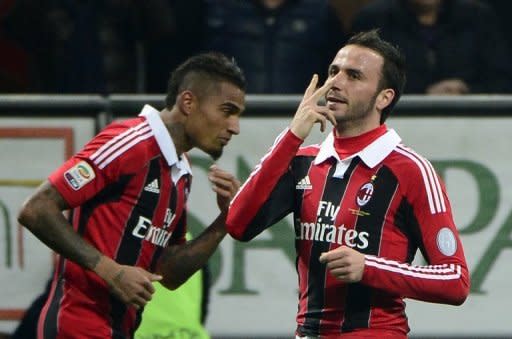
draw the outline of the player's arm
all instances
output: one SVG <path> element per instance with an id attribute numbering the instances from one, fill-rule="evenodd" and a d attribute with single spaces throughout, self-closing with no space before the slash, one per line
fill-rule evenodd
<path id="1" fill-rule="evenodd" d="M 230 235 L 237 240 L 248 241 L 252 239 L 291 211 L 293 207 L 293 177 L 289 169 L 290 164 L 303 140 L 296 136 L 287 128 L 277 139 L 275 143 L 253 171 L 233 200 L 229 209 L 226 224 L 227 229 Z"/>
<path id="2" fill-rule="evenodd" d="M 236 239 L 244 241 L 249 241 L 257 235 L 290 212 L 293 206 L 293 178 L 289 171 L 290 165 L 299 147 L 311 132 L 314 124 L 319 123 L 323 132 L 326 128 L 327 120 L 336 125 L 335 118 L 325 106 L 319 106 L 318 102 L 331 87 L 335 77 L 325 82 L 323 86 L 317 89 L 318 76 L 314 75 L 309 85 L 289 127 L 278 136 L 274 144 L 253 171 L 233 200 L 227 218 L 227 228 L 230 235 Z"/>
<path id="3" fill-rule="evenodd" d="M 381 288 L 391 293 L 418 300 L 455 305 L 463 304 L 469 293 L 470 283 L 469 273 L 460 237 L 454 224 L 448 204 L 447 211 L 434 215 L 419 217 L 420 223 L 420 248 L 427 263 L 426 265 L 414 265 L 369 255 L 365 255 L 365 269 L 362 282 L 371 286 Z M 448 203 L 447 198 L 443 191 L 445 202 Z"/>
<path id="4" fill-rule="evenodd" d="M 121 300 L 138 308 L 143 306 L 149 301 L 154 290 L 151 281 L 161 278 L 139 268 L 120 265 L 108 257 L 104 255 L 78 235 L 63 215 L 62 211 L 69 209 L 67 202 L 53 185 L 46 180 L 24 204 L 18 216 L 18 221 L 55 252 L 87 269 L 95 272 L 109 285 L 111 289 Z"/>
<path id="5" fill-rule="evenodd" d="M 419 185 L 411 185 L 406 195 L 410 201 L 411 215 L 414 222 L 410 222 L 408 226 L 417 230 L 419 246 L 427 262 L 427 265 L 413 265 L 406 262 L 370 255 L 365 255 L 353 249 L 344 246 L 321 255 L 320 261 L 327 264 L 329 271 L 340 280 L 348 283 L 359 282 L 394 295 L 425 301 L 457 305 L 461 305 L 468 296 L 470 283 L 468 270 L 461 241 L 453 220 L 447 195 L 443 184 L 431 167 L 432 181 L 437 178 L 437 184 L 431 186 L 428 192 Z M 423 180 L 420 174 L 417 180 L 411 182 L 419 183 Z M 414 171 L 408 171 L 408 175 L 414 175 Z"/>
<path id="6" fill-rule="evenodd" d="M 168 246 L 164 251 L 159 261 L 157 270 L 163 277 L 161 283 L 169 289 L 176 289 L 198 270 L 202 268 L 217 248 L 219 244 L 226 235 L 226 217 L 230 202 L 240 187 L 240 183 L 232 174 L 220 169 L 215 165 L 211 167 L 208 177 L 217 196 L 217 204 L 221 212 L 211 225 L 204 230 L 200 235 L 192 240 L 182 244 Z M 185 236 L 185 221 L 180 221 L 180 230 L 176 231 L 183 237 Z"/>
<path id="7" fill-rule="evenodd" d="M 463 304 L 469 293 L 469 274 L 463 257 L 455 256 L 446 261 L 432 262 L 423 266 L 415 265 L 386 258 L 363 254 L 347 246 L 342 246 L 334 250 L 324 253 L 320 257 L 320 262 L 325 263 L 330 273 L 341 281 L 348 283 L 355 283 L 360 282 L 366 285 L 386 292 L 392 295 L 430 302 L 458 305 Z"/>
<path id="8" fill-rule="evenodd" d="M 82 239 L 73 229 L 61 212 L 70 208 L 68 204 L 56 189 L 46 180 L 24 204 L 18 216 L 18 221 L 27 228 L 39 239 L 49 247 L 65 257 L 75 262 L 85 268 L 91 270 L 95 268 L 100 260 L 101 253 Z"/>

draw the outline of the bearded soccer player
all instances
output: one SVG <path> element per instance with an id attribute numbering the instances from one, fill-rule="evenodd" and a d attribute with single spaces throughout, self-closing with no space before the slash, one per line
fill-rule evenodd
<path id="1" fill-rule="evenodd" d="M 27 201 L 20 212 L 19 221 L 41 240 L 61 256 L 54 276 L 50 294 L 39 319 L 38 338 L 131 338 L 140 321 L 142 310 L 154 292 L 152 281 L 159 281 L 168 289 L 175 289 L 204 265 L 226 233 L 225 220 L 230 200 L 239 188 L 239 183 L 232 175 L 213 165 L 209 175 L 221 213 L 203 233 L 190 242 L 185 242 L 186 226 L 186 203 L 191 183 L 191 168 L 185 153 L 195 147 L 217 159 L 232 136 L 239 133 L 239 117 L 245 106 L 245 79 L 241 71 L 231 60 L 220 54 L 210 53 L 195 56 L 187 60 L 174 71 L 169 81 L 165 108 L 161 112 L 146 104 L 137 118 L 111 124 L 95 137 L 79 152 L 57 169 Z M 72 209 L 70 220 L 65 219 L 61 211 Z"/>
<path id="2" fill-rule="evenodd" d="M 357 33 L 338 52 L 329 68 L 329 77 L 323 86 L 316 90 L 318 76 L 314 76 L 289 127 L 281 133 L 268 153 L 262 159 L 231 203 L 227 220 L 228 232 L 236 239 L 248 241 L 288 214 L 293 213 L 296 244 L 299 293 L 296 338 L 406 338 L 409 331 L 403 298 L 455 305 L 462 305 L 469 292 L 469 274 L 463 250 L 444 185 L 429 161 L 402 143 L 399 135 L 383 123 L 400 97 L 405 81 L 405 61 L 398 50 L 380 37 L 377 31 Z M 335 126 L 321 145 L 300 147 L 316 122 L 320 123 L 322 132 L 329 121 Z M 418 248 L 428 263 L 424 266 L 413 266 L 412 261 Z M 316 104 L 325 97 L 326 107 Z"/>

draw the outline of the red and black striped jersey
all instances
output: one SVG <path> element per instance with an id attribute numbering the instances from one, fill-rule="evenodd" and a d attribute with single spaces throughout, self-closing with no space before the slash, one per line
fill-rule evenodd
<path id="1" fill-rule="evenodd" d="M 334 137 L 332 132 L 321 145 L 300 147 L 303 141 L 287 129 L 278 138 L 270 150 L 256 167 L 231 203 L 227 219 L 228 232 L 236 239 L 248 241 L 287 215 L 293 213 L 297 255 L 296 263 L 299 281 L 299 299 L 296 334 L 336 338 L 346 336 L 378 337 L 391 334 L 398 338 L 405 337 L 409 329 L 405 312 L 404 298 L 451 304 L 461 304 L 469 291 L 469 281 L 467 265 L 444 185 L 429 161 L 403 145 L 395 130 L 388 130 L 359 152 L 341 160 L 334 146 Z M 320 254 L 343 245 L 351 247 L 366 255 L 363 279 L 358 283 L 344 283 L 334 278 L 319 261 Z M 412 265 L 418 248 L 428 263 L 424 266 Z"/>
<path id="2" fill-rule="evenodd" d="M 185 243 L 186 223 L 186 203 L 191 182 L 191 168 L 185 156 L 179 157 L 168 131 L 156 110 L 149 106 L 145 106 L 139 117 L 110 125 L 97 135 L 80 151 L 50 175 L 49 179 L 73 210 L 71 214 L 72 223 L 75 229 L 85 240 L 120 264 L 138 266 L 150 271 L 154 271 L 161 252 L 167 245 Z M 95 274 L 68 260 L 61 260 L 56 272 L 51 299 L 45 310 L 52 315 L 45 315 L 47 321 L 42 329 L 44 333 L 52 333 L 58 337 L 80 337 L 89 338 L 91 328 L 103 338 L 131 336 L 137 324 L 137 315 L 134 308 L 128 307 L 110 294 L 104 281 Z M 89 320 L 76 322 L 77 317 Z"/>

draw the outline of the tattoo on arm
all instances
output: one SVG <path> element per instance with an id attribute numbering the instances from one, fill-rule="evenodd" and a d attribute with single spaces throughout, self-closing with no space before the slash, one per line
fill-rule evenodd
<path id="1" fill-rule="evenodd" d="M 159 264 L 159 270 L 164 277 L 162 283 L 173 288 L 180 286 L 183 283 L 193 274 L 205 265 L 210 257 L 215 251 L 226 233 L 224 226 L 225 216 L 221 215 L 206 229 L 196 238 L 182 245 L 171 246 L 166 249 L 163 254 Z"/>
<path id="2" fill-rule="evenodd" d="M 20 223 L 30 230 L 35 236 L 52 249 L 64 257 L 73 261 L 87 269 L 93 269 L 99 262 L 101 255 L 99 251 L 89 244 L 79 235 L 75 231 L 61 212 L 69 208 L 66 202 L 57 190 L 47 181 L 45 181 L 23 207 L 18 218 Z"/>
<path id="3" fill-rule="evenodd" d="M 117 284 L 118 283 L 120 282 L 124 274 L 124 270 L 121 269 L 113 278 L 112 281 Z"/>

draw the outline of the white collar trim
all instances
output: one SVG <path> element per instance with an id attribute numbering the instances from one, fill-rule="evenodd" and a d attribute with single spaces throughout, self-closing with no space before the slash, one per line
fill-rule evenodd
<path id="1" fill-rule="evenodd" d="M 192 174 L 191 168 L 187 158 L 184 155 L 180 158 L 178 157 L 174 143 L 167 129 L 160 116 L 159 111 L 149 105 L 145 105 L 139 115 L 145 117 L 154 134 L 157 143 L 169 166 L 173 168 L 171 172 L 175 183 L 183 174 Z M 178 171 L 174 171 L 174 165 L 177 167 Z"/>
<path id="2" fill-rule="evenodd" d="M 352 159 L 359 156 L 368 167 L 372 168 L 384 160 L 401 141 L 401 138 L 394 129 L 389 129 L 387 132 L 375 140 L 361 151 L 353 155 L 342 160 L 339 157 L 334 147 L 334 136 L 333 132 L 330 133 L 321 145 L 320 150 L 313 163 L 317 165 L 332 157 L 336 159 L 337 165 L 334 177 L 342 177 L 349 165 Z"/>

